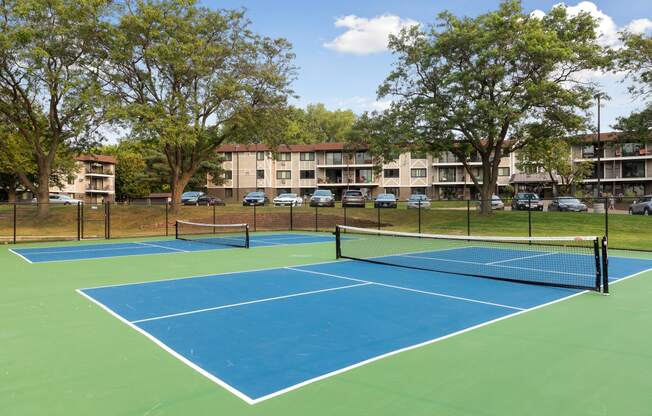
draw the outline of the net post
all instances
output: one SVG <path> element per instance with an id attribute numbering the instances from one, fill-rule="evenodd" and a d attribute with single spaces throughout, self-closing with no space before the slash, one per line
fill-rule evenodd
<path id="1" fill-rule="evenodd" d="M 77 204 L 77 241 L 80 241 L 81 239 L 81 202 L 80 200 Z"/>
<path id="2" fill-rule="evenodd" d="M 245 226 L 245 248 L 250 248 L 250 239 L 249 230 L 249 226 L 247 223 Z"/>
<path id="3" fill-rule="evenodd" d="M 17 204 L 15 201 L 13 204 L 13 244 L 17 244 Z"/>
<path id="4" fill-rule="evenodd" d="M 336 259 L 340 259 L 341 257 L 341 233 L 340 226 L 336 225 L 335 233 L 336 241 Z"/>
<path id="5" fill-rule="evenodd" d="M 601 262 L 600 251 L 599 238 L 595 237 L 597 239 L 593 240 L 593 245 L 596 271 L 595 288 L 596 291 L 600 291 L 601 286 L 602 282 L 602 276 L 601 272 L 602 266 Z"/>
<path id="6" fill-rule="evenodd" d="M 609 292 L 609 269 L 608 262 L 609 264 L 608 257 L 608 239 L 606 235 L 602 240 L 602 248 L 601 246 L 602 252 L 602 293 L 608 296 Z"/>
<path id="7" fill-rule="evenodd" d="M 178 220 L 176 221 L 175 222 L 175 239 L 179 239 L 179 232 L 178 228 L 179 228 Z"/>

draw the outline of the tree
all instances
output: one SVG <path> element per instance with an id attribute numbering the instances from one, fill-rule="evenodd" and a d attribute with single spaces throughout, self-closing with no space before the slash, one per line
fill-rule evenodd
<path id="1" fill-rule="evenodd" d="M 115 169 L 115 191 L 117 200 L 123 201 L 147 196 L 150 192 L 150 183 L 146 180 L 147 176 L 147 167 L 142 143 L 129 139 L 120 141 L 117 145 L 104 146 L 95 150 L 93 153 L 111 155 L 115 157 L 117 162 Z"/>
<path id="2" fill-rule="evenodd" d="M 560 138 L 545 138 L 537 140 L 530 140 L 526 145 L 521 148 L 517 154 L 517 167 L 521 170 L 527 171 L 530 168 L 540 169 L 549 175 L 550 179 L 553 184 L 553 193 L 557 196 L 557 181 L 563 195 L 564 194 L 568 195 L 572 192 L 572 187 L 591 175 L 594 166 L 592 162 L 581 162 L 573 163 L 571 155 L 571 145 L 566 139 Z"/>
<path id="3" fill-rule="evenodd" d="M 440 13 L 437 23 L 423 27 L 414 26 L 390 38 L 390 48 L 397 57 L 394 68 L 379 89 L 378 96 L 394 99 L 390 109 L 382 115 L 397 134 L 386 139 L 391 141 L 385 148 L 394 151 L 409 148 L 436 153 L 448 149 L 458 157 L 484 199 L 489 200 L 496 187 L 500 158 L 522 147 L 527 140 L 520 134 L 534 120 L 544 125 L 552 123 L 571 132 L 584 124 L 590 107 L 594 88 L 576 76 L 582 71 L 601 68 L 609 62 L 605 51 L 596 41 L 596 21 L 586 12 L 570 17 L 563 5 L 554 7 L 548 15 L 537 17 L 523 13 L 519 1 L 502 2 L 499 9 L 473 18 L 459 18 L 448 12 Z M 482 163 L 482 184 L 468 161 L 477 154 Z M 484 205 L 482 213 L 489 214 L 491 209 Z"/>
<path id="4" fill-rule="evenodd" d="M 21 183 L 34 194 L 39 202 L 39 216 L 47 215 L 51 179 L 56 170 L 57 160 L 64 161 L 59 153 L 75 148 L 79 150 L 98 138 L 97 129 L 102 118 L 100 86 L 98 82 L 95 49 L 99 32 L 110 1 L 48 0 L 8 0 L 0 5 L 2 17 L 0 37 L 0 123 L 10 126 L 16 133 L 15 137 L 21 150 L 18 155 L 12 155 L 12 166 Z M 28 151 L 29 163 L 17 163 L 16 158 L 24 156 L 23 151 Z M 12 151 L 0 142 L 3 153 Z"/>
<path id="5" fill-rule="evenodd" d="M 625 70 L 636 84 L 630 87 L 630 92 L 635 96 L 648 99 L 644 110 L 634 112 L 628 116 L 618 118 L 615 128 L 623 131 L 622 139 L 645 141 L 649 140 L 652 133 L 652 101 L 648 101 L 652 96 L 652 36 L 646 36 L 642 34 L 625 33 L 621 36 L 625 47 L 616 53 L 616 68 L 620 71 Z"/>
<path id="6" fill-rule="evenodd" d="M 108 93 L 114 101 L 112 116 L 117 120 L 124 120 L 133 137 L 143 140 L 163 154 L 169 169 L 173 208 L 177 209 L 184 188 L 201 167 L 212 158 L 219 144 L 236 141 L 271 140 L 278 138 L 277 122 L 269 124 L 260 121 L 283 117 L 293 71 L 290 46 L 286 40 L 264 38 L 251 32 L 248 21 L 241 11 L 214 11 L 196 6 L 196 1 L 175 0 L 145 1 L 127 0 L 125 12 L 104 42 L 108 59 L 105 76 L 110 85 Z"/>

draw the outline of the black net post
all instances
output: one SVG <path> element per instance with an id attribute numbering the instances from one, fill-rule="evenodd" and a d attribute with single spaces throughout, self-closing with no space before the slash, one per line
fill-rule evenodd
<path id="1" fill-rule="evenodd" d="M 470 200 L 467 200 L 467 236 L 471 236 L 471 215 Z"/>
<path id="2" fill-rule="evenodd" d="M 341 258 L 341 246 L 340 241 L 341 243 L 340 234 L 340 227 L 338 226 L 337 225 L 335 230 L 336 244 L 336 257 L 337 259 Z"/>
<path id="3" fill-rule="evenodd" d="M 602 294 L 609 294 L 609 277 L 608 244 L 608 238 L 605 236 L 602 240 L 602 289 Z"/>
<path id="4" fill-rule="evenodd" d="M 80 241 L 81 239 L 81 201 L 77 203 L 77 241 Z"/>
<path id="5" fill-rule="evenodd" d="M 245 228 L 245 248 L 250 248 L 250 238 L 249 231 L 249 227 L 248 224 Z"/>
<path id="6" fill-rule="evenodd" d="M 178 230 L 179 226 L 178 221 L 175 221 L 175 239 L 179 239 L 179 228 Z"/>
<path id="7" fill-rule="evenodd" d="M 17 244 L 17 204 L 15 201 L 13 204 L 13 244 Z"/>
<path id="8" fill-rule="evenodd" d="M 594 248 L 593 246 L 594 252 L 596 272 L 595 287 L 599 292 L 602 281 L 601 274 L 601 269 L 602 267 L 601 262 L 600 251 L 600 247 L 598 239 L 597 239 L 595 240 L 594 241 Z"/>

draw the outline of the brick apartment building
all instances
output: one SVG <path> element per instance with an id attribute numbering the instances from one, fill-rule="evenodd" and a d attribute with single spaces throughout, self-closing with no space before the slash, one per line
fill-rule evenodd
<path id="1" fill-rule="evenodd" d="M 50 188 L 50 193 L 65 194 L 88 203 L 100 203 L 104 201 L 110 202 L 114 200 L 115 196 L 115 166 L 117 162 L 113 156 L 99 155 L 82 155 L 75 158 L 76 165 L 77 169 L 67 180 L 62 187 L 58 187 L 54 186 Z"/>

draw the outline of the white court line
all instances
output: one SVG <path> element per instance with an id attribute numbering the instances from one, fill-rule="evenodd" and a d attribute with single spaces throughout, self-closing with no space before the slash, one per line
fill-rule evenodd
<path id="1" fill-rule="evenodd" d="M 146 247 L 131 246 L 136 244 L 141 244 L 136 242 L 129 242 L 127 243 L 115 243 L 116 246 L 123 244 L 129 244 L 130 246 L 126 247 L 117 247 L 95 248 L 84 248 L 67 250 L 58 250 L 55 248 L 45 251 L 30 251 L 27 255 L 36 254 L 49 254 L 70 253 L 85 252 L 106 251 L 119 250 L 138 249 L 142 249 Z"/>
<path id="2" fill-rule="evenodd" d="M 190 252 L 187 250 L 179 249 L 155 244 L 143 242 L 136 242 L 133 244 L 136 244 L 151 247 L 159 248 L 167 250 L 182 252 Z"/>
<path id="3" fill-rule="evenodd" d="M 18 256 L 27 262 L 31 264 L 33 263 L 33 262 L 25 257 L 21 254 L 13 250 L 14 249 L 9 249 L 10 252 Z"/>
<path id="4" fill-rule="evenodd" d="M 314 274 L 361 282 L 368 283 L 389 288 L 412 292 L 462 301 L 487 305 L 521 311 L 525 308 L 514 307 L 516 306 L 507 305 L 463 297 L 436 292 L 426 291 L 410 288 L 366 280 L 352 278 L 345 276 L 328 273 L 314 271 L 291 267 L 285 267 L 285 269 Z"/>
<path id="5" fill-rule="evenodd" d="M 525 259 L 534 258 L 552 255 L 555 254 L 560 254 L 551 252 L 550 253 L 546 253 L 534 255 L 515 258 L 497 261 L 486 263 L 484 264 L 491 265 L 513 261 Z"/>
<path id="6" fill-rule="evenodd" d="M 327 292 L 334 291 L 373 284 L 371 281 L 366 283 L 359 283 L 351 285 L 337 287 L 304 292 L 267 298 L 219 306 L 199 309 L 149 318 L 131 321 L 133 323 L 139 323 L 153 321 L 170 318 L 189 315 L 206 312 L 219 310 L 242 306 L 278 300 Z"/>
<path id="7" fill-rule="evenodd" d="M 594 278 L 596 276 L 591 274 L 575 273 L 555 271 L 543 269 L 530 268 L 524 267 L 515 266 L 499 265 L 494 265 L 495 267 L 510 268 L 508 269 L 526 270 L 540 272 L 559 274 L 575 276 L 582 276 Z M 449 259 L 434 257 L 427 257 L 421 256 L 407 255 L 403 254 L 396 257 L 403 257 L 420 259 L 433 260 L 452 262 L 485 266 L 490 264 L 486 263 L 476 262 L 459 260 Z"/>
<path id="8" fill-rule="evenodd" d="M 388 352 L 316 377 L 304 381 L 261 397 L 253 399 L 224 381 L 208 372 L 184 357 L 152 335 L 124 318 L 105 305 L 83 292 L 84 289 L 76 289 L 78 293 L 97 305 L 119 320 L 145 336 L 161 348 L 197 372 L 218 385 L 224 388 L 247 403 L 253 405 L 311 384 L 340 374 L 385 358 L 442 341 L 501 321 L 516 316 L 561 302 L 589 292 L 584 290 L 540 305 L 516 312 L 452 333 L 417 344 Z M 651 271 L 652 268 L 618 279 L 610 284 L 614 284 Z M 162 279 L 157 282 L 195 278 L 210 277 L 216 275 L 201 275 L 175 279 Z M 333 261 L 301 265 L 303 266 L 338 263 Z M 255 270 L 260 271 L 278 269 L 278 266 Z M 103 286 L 97 288 L 129 285 L 134 283 Z M 227 275 L 245 272 L 232 272 L 222 273 L 219 275 Z M 339 263 L 349 260 L 340 260 Z M 149 283 L 153 281 L 140 283 Z"/>

